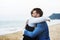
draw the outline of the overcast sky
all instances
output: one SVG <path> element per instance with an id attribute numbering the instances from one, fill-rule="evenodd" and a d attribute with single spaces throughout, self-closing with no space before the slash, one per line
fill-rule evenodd
<path id="1" fill-rule="evenodd" d="M 0 21 L 10 21 L 10 20 L 14 21 L 25 20 L 31 16 L 30 13 L 32 9 L 38 7 L 42 9 L 44 13 L 44 16 L 48 16 L 52 14 L 53 13 L 60 13 L 60 0 L 0 0 Z"/>

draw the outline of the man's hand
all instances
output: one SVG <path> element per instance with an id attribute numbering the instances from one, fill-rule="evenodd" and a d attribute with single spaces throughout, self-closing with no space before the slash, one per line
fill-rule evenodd
<path id="1" fill-rule="evenodd" d="M 50 22 L 50 19 L 46 20 Z"/>

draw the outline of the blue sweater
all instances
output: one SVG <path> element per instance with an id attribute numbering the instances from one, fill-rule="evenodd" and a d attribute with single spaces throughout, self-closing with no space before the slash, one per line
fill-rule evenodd
<path id="1" fill-rule="evenodd" d="M 43 23 L 37 23 L 37 26 L 33 32 L 31 32 L 26 30 L 25 29 L 24 34 L 32 38 L 36 37 L 37 35 L 38 40 L 50 40 L 49 36 L 49 32 L 48 27 L 46 22 L 41 22 Z"/>

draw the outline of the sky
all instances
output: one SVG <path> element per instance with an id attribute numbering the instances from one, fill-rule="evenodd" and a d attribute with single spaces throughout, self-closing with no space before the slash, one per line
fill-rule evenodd
<path id="1" fill-rule="evenodd" d="M 54 13 L 60 13 L 60 0 L 0 0 L 0 21 L 19 21 L 24 20 L 22 21 L 29 19 L 27 18 L 31 17 L 30 13 L 33 8 L 41 8 L 43 11 L 44 15 L 42 15 L 47 17 Z"/>

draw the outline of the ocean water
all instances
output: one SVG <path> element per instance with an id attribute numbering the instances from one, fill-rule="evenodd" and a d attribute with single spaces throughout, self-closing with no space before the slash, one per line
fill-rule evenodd
<path id="1" fill-rule="evenodd" d="M 0 21 L 0 28 L 4 28 L 13 27 L 21 27 L 24 22 L 22 21 Z"/>
<path id="2" fill-rule="evenodd" d="M 23 21 L 0 21 L 0 35 L 3 35 L 16 32 L 18 31 L 22 31 L 23 30 L 24 32 L 25 23 L 27 22 Z M 49 22 L 47 21 L 48 26 L 58 24 L 60 23 L 60 20 L 52 20 Z"/>
<path id="3" fill-rule="evenodd" d="M 0 21 L 0 35 L 4 35 L 9 33 L 13 33 L 18 31 L 25 30 L 23 29 L 25 25 L 25 21 Z"/>

